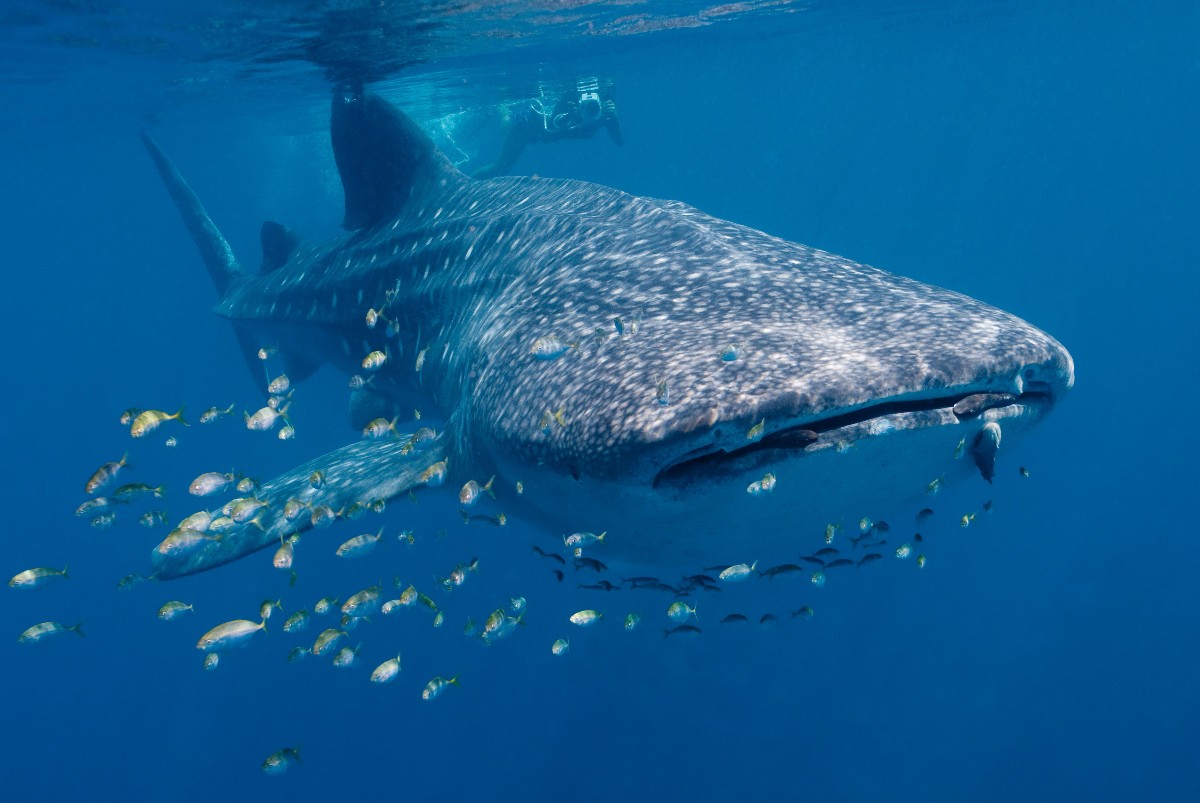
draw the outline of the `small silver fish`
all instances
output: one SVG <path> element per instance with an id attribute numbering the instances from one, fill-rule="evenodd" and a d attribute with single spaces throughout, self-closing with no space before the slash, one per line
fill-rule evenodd
<path id="1" fill-rule="evenodd" d="M 145 513 L 139 517 L 138 522 L 141 526 L 148 528 L 154 528 L 165 524 L 166 520 L 166 512 L 159 510 L 153 510 Z"/>
<path id="2" fill-rule="evenodd" d="M 382 590 L 382 585 L 378 584 L 353 594 L 341 607 L 342 613 L 354 618 L 358 618 L 371 613 L 379 606 Z"/>
<path id="3" fill-rule="evenodd" d="M 338 511 L 334 511 L 329 505 L 319 505 L 311 510 L 311 523 L 314 528 L 322 528 L 330 526 L 342 513 Z"/>
<path id="4" fill-rule="evenodd" d="M 753 574 L 756 568 L 757 560 L 749 565 L 742 563 L 731 566 L 720 572 L 718 579 L 727 582 L 740 582 L 745 580 Z"/>
<path id="5" fill-rule="evenodd" d="M 218 652 L 230 648 L 243 646 L 257 632 L 266 630 L 266 621 L 257 624 L 247 620 L 233 620 L 214 627 L 203 635 L 197 643 L 197 648 L 207 652 Z"/>
<path id="6" fill-rule="evenodd" d="M 282 541 L 280 546 L 276 551 L 273 557 L 272 563 L 274 568 L 284 571 L 290 570 L 294 562 L 294 545 L 298 542 L 299 538 L 297 535 L 293 535 Z"/>
<path id="7" fill-rule="evenodd" d="M 460 504 L 465 507 L 471 507 L 476 503 L 481 493 L 485 492 L 494 499 L 495 495 L 493 488 L 494 474 L 485 485 L 481 486 L 474 480 L 470 480 L 460 489 L 459 500 Z"/>
<path id="8" fill-rule="evenodd" d="M 401 657 L 399 652 L 395 657 L 387 660 L 382 663 L 373 670 L 370 676 L 370 682 L 378 684 L 383 684 L 391 682 L 395 679 L 401 670 Z"/>
<path id="9" fill-rule="evenodd" d="M 312 655 L 319 656 L 335 648 L 342 638 L 346 637 L 347 633 L 343 630 L 335 628 L 327 628 L 318 635 L 312 648 Z"/>
<path id="10" fill-rule="evenodd" d="M 336 553 L 338 557 L 349 558 L 355 558 L 364 556 L 372 552 L 381 540 L 383 529 L 382 526 L 376 534 L 363 534 L 347 540 L 337 548 Z"/>
<path id="11" fill-rule="evenodd" d="M 82 623 L 69 627 L 56 622 L 47 621 L 32 626 L 25 630 L 18 638 L 18 643 L 35 643 L 66 632 L 74 632 L 83 638 Z"/>
<path id="12" fill-rule="evenodd" d="M 185 614 L 194 610 L 193 605 L 174 600 L 166 603 L 161 606 L 157 613 L 159 619 L 165 621 L 171 621 Z"/>
<path id="13" fill-rule="evenodd" d="M 95 492 L 115 479 L 121 469 L 128 465 L 128 452 L 118 461 L 107 462 L 96 470 L 85 484 L 85 491 L 90 494 Z"/>
<path id="14" fill-rule="evenodd" d="M 569 621 L 573 624 L 584 627 L 592 626 L 602 618 L 603 614 L 594 610 L 588 609 L 576 612 L 569 617 Z"/>
<path id="15" fill-rule="evenodd" d="M 302 632 L 307 629 L 310 619 L 309 615 L 306 609 L 302 609 L 297 611 L 287 618 L 284 623 L 282 628 L 284 632 L 289 633 Z"/>
<path id="16" fill-rule="evenodd" d="M 195 478 L 189 485 L 189 493 L 198 496 L 209 496 L 224 491 L 237 480 L 234 473 L 207 472 Z"/>
<path id="17" fill-rule="evenodd" d="M 286 747 L 268 756 L 262 765 L 262 771 L 269 775 L 280 775 L 287 771 L 291 764 L 300 760 L 299 747 L 292 748 Z"/>
<path id="18" fill-rule="evenodd" d="M 390 422 L 385 418 L 380 417 L 372 420 L 364 427 L 362 435 L 365 439 L 378 440 L 396 432 L 395 427 L 398 417 L 393 418 Z"/>
<path id="19" fill-rule="evenodd" d="M 426 701 L 431 701 L 435 699 L 450 685 L 459 686 L 459 676 L 457 675 L 449 679 L 439 676 L 432 679 L 425 687 L 422 692 L 422 699 Z"/>
<path id="20" fill-rule="evenodd" d="M 261 408 L 253 414 L 244 414 L 244 420 L 247 428 L 254 431 L 271 431 L 279 419 L 285 417 L 287 410 L 290 406 L 290 402 L 277 409 L 268 406 Z"/>
<path id="21" fill-rule="evenodd" d="M 530 349 L 530 353 L 537 359 L 545 361 L 554 361 L 573 349 L 578 349 L 579 342 L 567 343 L 556 335 L 550 335 L 536 339 Z"/>
<path id="22" fill-rule="evenodd" d="M 67 566 L 60 570 L 44 567 L 38 567 L 23 571 L 11 578 L 8 584 L 10 588 L 29 590 L 43 586 L 49 581 L 57 578 L 68 579 Z"/>
<path id="23" fill-rule="evenodd" d="M 234 405 L 232 404 L 224 410 L 212 406 L 202 413 L 199 420 L 201 424 L 206 424 L 214 422 L 227 415 L 231 414 L 234 409 Z"/>
<path id="24" fill-rule="evenodd" d="M 214 535 L 194 530 L 185 530 L 177 529 L 170 532 L 155 548 L 158 554 L 166 556 L 188 554 L 198 549 L 208 542 L 218 542 L 223 539 L 223 535 Z"/>
<path id="25" fill-rule="evenodd" d="M 695 606 L 689 606 L 685 603 L 681 601 L 676 601 L 670 605 L 667 611 L 668 617 L 673 621 L 680 623 L 687 621 L 688 618 L 694 617 L 698 619 Z"/>
<path id="26" fill-rule="evenodd" d="M 175 414 L 169 414 L 156 410 L 146 410 L 139 414 L 134 420 L 131 426 L 131 437 L 140 438 L 152 431 L 167 421 L 174 420 L 185 426 L 189 426 L 182 416 L 185 408 L 181 407 Z"/>
<path id="27" fill-rule="evenodd" d="M 342 648 L 334 657 L 332 661 L 333 666 L 340 668 L 352 668 L 356 663 L 357 655 L 362 646 L 361 643 L 353 648 L 347 646 Z"/>
<path id="28" fill-rule="evenodd" d="M 363 359 L 361 364 L 363 369 L 369 371 L 373 372 L 377 371 L 385 365 L 389 358 L 386 350 L 382 351 L 377 350 L 371 352 Z"/>

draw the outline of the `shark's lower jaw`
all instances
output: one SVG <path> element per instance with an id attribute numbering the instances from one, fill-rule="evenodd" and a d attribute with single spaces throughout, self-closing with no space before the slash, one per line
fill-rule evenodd
<path id="1" fill-rule="evenodd" d="M 785 557 L 820 547 L 827 523 L 849 528 L 862 517 L 905 519 L 922 507 L 939 505 L 929 492 L 964 480 L 977 483 L 983 500 L 991 493 L 975 462 L 972 447 L 987 425 L 997 423 L 1003 434 L 996 470 L 1016 474 L 1019 463 L 1008 455 L 1019 440 L 1053 408 L 1058 393 L 1055 388 L 1029 383 L 1021 394 L 962 394 L 915 400 L 892 400 L 780 430 L 732 452 L 696 449 L 679 457 L 642 483 L 564 477 L 561 473 L 529 472 L 526 497 L 573 501 L 534 511 L 549 524 L 564 530 L 608 530 L 604 553 L 611 558 L 648 566 L 682 567 Z M 769 472 L 775 476 L 774 490 L 752 494 L 749 487 Z M 941 514 L 952 519 L 970 511 L 947 510 Z"/>
<path id="2" fill-rule="evenodd" d="M 739 477 L 747 472 L 764 471 L 807 453 L 816 454 L 826 449 L 847 450 L 866 438 L 931 427 L 966 425 L 978 428 L 988 421 L 1016 416 L 1041 418 L 1054 402 L 1051 388 L 1043 383 L 1029 383 L 1020 395 L 1001 393 L 963 393 L 941 396 L 889 400 L 843 412 L 838 412 L 779 430 L 739 448 L 728 451 L 713 444 L 694 449 L 663 467 L 652 480 L 653 488 L 667 494 L 678 493 L 697 483 L 719 482 Z"/>

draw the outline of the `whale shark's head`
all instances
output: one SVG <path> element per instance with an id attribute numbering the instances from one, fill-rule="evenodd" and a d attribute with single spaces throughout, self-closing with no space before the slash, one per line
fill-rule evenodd
<path id="1" fill-rule="evenodd" d="M 680 204 L 611 196 L 601 187 L 562 184 L 559 194 L 576 193 L 576 207 L 605 212 L 547 226 L 544 253 L 530 254 L 528 278 L 496 300 L 485 326 L 476 381 L 470 393 L 474 438 L 505 476 L 525 476 L 531 502 L 557 524 L 628 532 L 627 551 L 647 559 L 669 554 L 738 558 L 726 548 L 746 549 L 821 530 L 825 523 L 883 513 L 901 501 L 919 496 L 939 477 L 980 471 L 990 480 L 996 456 L 992 423 L 998 424 L 1006 447 L 1050 410 L 1073 384 L 1072 358 L 1056 340 L 1023 320 L 975 300 L 716 219 Z M 535 353 L 535 342 L 553 336 L 566 350 L 552 360 Z M 550 246 L 571 232 L 582 250 L 560 256 Z M 774 474 L 775 489 L 758 494 L 751 485 Z"/>
<path id="2" fill-rule="evenodd" d="M 634 197 L 610 188 L 575 181 L 522 178 L 471 181 L 453 169 L 412 122 L 376 96 L 356 90 L 334 96 L 333 141 L 346 192 L 348 238 L 319 248 L 300 248 L 297 238 L 264 227 L 264 274 L 247 276 L 164 155 L 148 143 L 224 297 L 218 309 L 246 332 L 286 326 L 289 374 L 329 361 L 353 372 L 372 348 L 396 355 L 377 375 L 373 393 L 401 404 L 414 389 L 426 394 L 450 423 L 443 450 L 460 479 L 489 470 L 526 491 L 508 501 L 562 528 L 609 531 L 608 549 L 640 561 L 735 560 L 820 533 L 827 524 L 883 514 L 956 476 L 978 473 L 989 481 L 1012 442 L 1047 414 L 1073 384 L 1072 358 L 1055 339 L 1019 318 L 975 300 L 721 220 L 679 203 Z M 404 450 L 349 448 L 327 460 L 348 476 L 343 502 L 370 485 L 373 474 L 390 495 L 421 470 Z M 384 303 L 389 326 L 370 328 L 364 315 Z"/>

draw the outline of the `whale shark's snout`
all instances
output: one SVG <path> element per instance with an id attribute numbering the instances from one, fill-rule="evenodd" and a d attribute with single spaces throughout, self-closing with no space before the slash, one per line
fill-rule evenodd
<path id="1" fill-rule="evenodd" d="M 996 339 L 977 352 L 965 341 L 949 352 L 937 345 L 953 343 L 955 334 L 932 331 L 914 353 L 896 354 L 894 362 L 876 362 L 878 373 L 862 384 L 875 395 L 851 394 L 842 401 L 827 396 L 823 407 L 805 406 L 796 390 L 789 387 L 745 400 L 745 412 L 715 422 L 707 431 L 666 438 L 661 462 L 650 483 L 659 490 L 678 493 L 694 485 L 757 471 L 764 472 L 805 454 L 818 455 L 825 449 L 846 452 L 868 438 L 895 437 L 897 453 L 911 449 L 901 434 L 911 436 L 924 429 L 945 427 L 947 438 L 955 443 L 967 437 L 959 432 L 978 428 L 989 421 L 1010 420 L 1013 436 L 1045 416 L 1074 384 L 1073 359 L 1063 346 L 1043 332 L 1012 315 L 999 330 L 994 319 L 981 328 L 996 332 Z M 845 357 L 848 362 L 860 362 L 862 352 L 856 350 Z M 760 417 L 746 429 L 747 415 Z"/>

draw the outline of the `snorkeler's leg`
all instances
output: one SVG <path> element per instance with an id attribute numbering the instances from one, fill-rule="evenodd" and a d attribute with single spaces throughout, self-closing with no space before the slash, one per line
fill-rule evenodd
<path id="1" fill-rule="evenodd" d="M 605 125 L 614 143 L 619 146 L 623 146 L 624 140 L 616 110 L 615 103 L 611 100 L 606 100 L 603 105 L 604 113 L 603 117 Z"/>
<path id="2" fill-rule="evenodd" d="M 512 124 L 508 129 L 500 154 L 495 161 L 472 172 L 472 177 L 479 179 L 484 179 L 506 174 L 514 165 L 526 146 L 528 138 L 521 126 Z"/>

